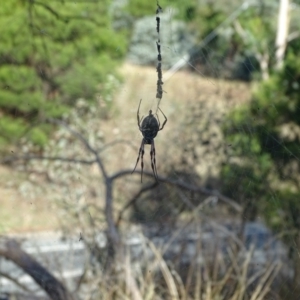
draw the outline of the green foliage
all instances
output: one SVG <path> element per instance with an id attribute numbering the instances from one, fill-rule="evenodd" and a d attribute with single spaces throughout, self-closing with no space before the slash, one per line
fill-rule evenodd
<path id="1" fill-rule="evenodd" d="M 159 0 L 159 4 L 163 9 L 165 11 L 172 6 L 172 13 L 175 13 L 176 18 L 183 20 L 188 21 L 194 17 L 197 1 L 193 0 L 188 0 L 184 1 L 178 0 L 174 0 L 171 2 L 168 0 Z M 131 15 L 135 18 L 139 18 L 151 15 L 153 15 L 156 11 L 157 6 L 155 1 L 141 0 L 129 0 L 126 9 L 129 13 Z"/>
<path id="2" fill-rule="evenodd" d="M 217 5 L 213 3 L 209 3 L 209 4 L 198 6 L 194 15 L 194 17 L 192 20 L 192 26 L 198 33 L 202 39 L 204 38 L 210 33 L 214 30 L 226 19 L 226 15 L 224 11 L 217 7 Z"/>
<path id="3" fill-rule="evenodd" d="M 285 189 L 279 192 L 272 194 L 264 201 L 263 206 L 265 212 L 265 216 L 268 222 L 275 230 L 279 232 L 283 231 L 287 231 L 293 236 L 296 232 L 300 230 L 300 224 L 299 220 L 300 210 L 300 200 L 299 202 L 300 193 Z"/>
<path id="4" fill-rule="evenodd" d="M 109 75 L 116 76 L 116 65 L 124 57 L 127 46 L 124 37 L 110 28 L 111 21 L 107 12 L 110 1 L 91 2 L 87 3 L 79 2 L 66 2 L 62 1 L 50 2 L 43 0 L 38 2 L 26 0 L 10 0 L 0 5 L 0 25 L 1 29 L 0 42 L 0 108 L 3 113 L 7 117 L 4 122 L 6 124 L 1 132 L 2 139 L 11 142 L 22 135 L 24 127 L 29 126 L 33 123 L 48 117 L 60 117 L 64 113 L 69 110 L 78 98 L 85 98 L 90 101 L 95 101 L 97 93 L 102 94 L 101 86 L 106 82 Z M 45 144 L 49 130 L 44 127 L 32 131 L 28 137 L 35 143 L 40 145 Z M 10 134 L 8 122 L 14 122 L 14 135 Z"/>
<path id="5" fill-rule="evenodd" d="M 223 128 L 227 140 L 232 146 L 228 161 L 223 170 L 224 190 L 236 199 L 243 201 L 251 201 L 260 212 L 265 215 L 270 224 L 277 230 L 288 229 L 295 229 L 300 230 L 300 225 L 298 218 L 300 211 L 299 196 L 300 184 L 300 99 L 299 95 L 300 83 L 300 58 L 296 54 L 299 48 L 297 44 L 289 47 L 283 70 L 273 74 L 270 79 L 258 85 L 250 104 L 232 112 Z"/>
<path id="6" fill-rule="evenodd" d="M 228 22 L 229 15 L 233 12 L 229 12 L 217 2 L 209 2 L 196 7 L 195 16 L 190 22 L 189 27 L 192 32 L 196 36 L 198 45 L 203 45 L 203 41 L 213 33 L 215 34 L 208 44 L 200 47 L 195 47 L 192 51 L 191 62 L 194 66 L 198 64 L 203 74 L 214 77 L 233 78 L 244 78 L 248 76 L 244 74 L 249 73 L 249 69 L 241 69 L 245 59 L 245 55 L 242 50 L 242 41 L 237 39 L 235 34 L 235 30 L 231 27 L 231 23 L 226 24 L 226 19 Z"/>
<path id="7" fill-rule="evenodd" d="M 153 15 L 156 9 L 156 3 L 152 1 L 142 0 L 132 0 L 128 1 L 126 9 L 133 17 L 138 18 L 143 17 L 147 15 Z M 163 5 L 162 3 L 159 5 Z"/>
<path id="8" fill-rule="evenodd" d="M 5 141 L 12 139 L 16 140 L 21 137 L 24 132 L 25 128 L 25 125 L 24 120 L 20 119 L 21 118 L 16 119 L 11 117 L 2 116 L 0 120 L 1 136 L 1 144 L 3 144 L 7 142 Z"/>
<path id="9" fill-rule="evenodd" d="M 47 143 L 48 139 L 46 134 L 47 132 L 47 130 L 42 130 L 42 128 L 33 128 L 30 132 L 29 136 L 31 141 L 35 144 L 41 147 L 45 146 Z"/>

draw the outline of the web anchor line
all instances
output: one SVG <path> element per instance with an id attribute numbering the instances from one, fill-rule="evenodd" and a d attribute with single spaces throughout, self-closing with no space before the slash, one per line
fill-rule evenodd
<path id="1" fill-rule="evenodd" d="M 157 55 L 158 62 L 156 70 L 158 75 L 157 84 L 156 98 L 158 101 L 157 106 L 157 110 L 159 109 L 159 105 L 162 98 L 163 93 L 163 89 L 162 87 L 163 83 L 162 78 L 162 58 L 161 51 L 160 32 L 160 18 L 159 13 L 162 12 L 162 8 L 157 1 L 156 18 L 156 28 L 158 36 L 158 39 L 156 43 L 157 46 L 158 56 Z"/>

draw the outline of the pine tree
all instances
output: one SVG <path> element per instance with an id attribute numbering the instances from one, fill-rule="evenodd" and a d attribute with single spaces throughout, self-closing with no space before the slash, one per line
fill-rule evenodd
<path id="1" fill-rule="evenodd" d="M 1 29 L 0 42 L 0 108 L 2 116 L 0 121 L 1 135 L 0 141 L 2 145 L 17 139 L 26 132 L 32 141 L 40 145 L 46 143 L 48 132 L 47 126 L 36 128 L 34 124 L 48 117 L 60 117 L 80 97 L 94 102 L 96 91 L 103 96 L 104 91 L 102 87 L 110 73 L 116 75 L 115 68 L 119 60 L 125 55 L 126 43 L 123 37 L 111 29 L 111 22 L 108 12 L 109 0 L 93 2 L 59 1 L 51 2 L 43 0 L 11 0 L 2 2 L 0 9 L 0 25 Z"/>

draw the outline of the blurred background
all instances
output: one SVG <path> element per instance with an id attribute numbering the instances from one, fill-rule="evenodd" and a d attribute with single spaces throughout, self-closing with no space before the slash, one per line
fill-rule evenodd
<path id="1" fill-rule="evenodd" d="M 153 0 L 89 0 L 83 1 L 9 0 L 0 5 L 0 299 L 225 299 L 299 299 L 300 285 L 300 0 L 225 1 L 207 0 L 159 0 L 162 10 L 157 14 L 157 2 Z M 160 34 L 164 94 L 158 106 L 169 119 L 155 139 L 156 163 L 159 181 L 153 177 L 150 158 L 150 145 L 145 145 L 143 182 L 139 162 L 136 171 L 131 174 L 136 162 L 142 138 L 137 122 L 137 109 L 141 98 L 140 116 L 147 116 L 150 109 L 157 112 L 157 16 L 160 21 Z M 155 116 L 162 124 L 163 116 L 159 111 Z"/>

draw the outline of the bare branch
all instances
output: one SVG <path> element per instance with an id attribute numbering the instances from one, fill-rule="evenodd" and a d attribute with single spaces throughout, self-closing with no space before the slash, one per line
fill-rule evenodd
<path id="1" fill-rule="evenodd" d="M 48 295 L 51 299 L 56 300 L 73 300 L 78 299 L 74 296 L 71 293 L 64 287 L 62 283 L 55 278 L 52 274 L 31 256 L 21 249 L 20 245 L 15 240 L 11 239 L 7 239 L 6 242 L 0 245 L 0 255 L 13 262 L 17 265 L 26 273 L 31 276 L 34 280 Z"/>
<path id="2" fill-rule="evenodd" d="M 237 212 L 241 212 L 242 211 L 242 207 L 233 200 L 223 195 L 219 192 L 216 190 L 212 190 L 202 187 L 193 185 L 177 180 L 175 180 L 164 177 L 159 176 L 158 179 L 159 182 L 163 182 L 172 185 L 174 185 L 183 189 L 210 196 L 214 196 L 218 198 L 220 200 L 234 208 Z M 112 180 L 114 180 L 123 176 L 131 174 L 132 170 L 124 170 L 116 173 L 109 178 Z M 149 177 L 153 177 L 153 173 L 145 171 L 143 174 Z M 138 171 L 134 174 L 138 174 L 141 172 L 139 171 Z"/>
<path id="3" fill-rule="evenodd" d="M 108 239 L 109 243 L 109 247 L 111 251 L 111 257 L 115 256 L 115 253 L 119 251 L 120 241 L 120 237 L 114 221 L 113 210 L 113 181 L 107 174 L 102 160 L 99 155 L 98 151 L 91 146 L 85 137 L 84 137 L 78 132 L 70 127 L 69 125 L 62 121 L 54 119 L 47 119 L 47 121 L 53 124 L 56 124 L 68 130 L 73 136 L 81 141 L 84 145 L 88 151 L 94 155 L 99 168 L 100 172 L 104 178 L 105 190 L 105 215 L 108 229 L 107 234 Z"/>
<path id="4" fill-rule="evenodd" d="M 111 250 L 113 251 L 112 256 L 116 254 L 120 249 L 119 250 L 120 242 L 120 238 L 116 224 L 114 220 L 113 207 L 113 181 L 109 178 L 108 177 L 105 181 L 106 194 L 105 197 L 105 214 L 106 220 L 108 227 L 108 239 L 111 244 L 112 248 Z"/>
<path id="5" fill-rule="evenodd" d="M 107 225 L 107 235 L 111 249 L 114 253 L 118 252 L 120 244 L 120 238 L 117 227 L 119 224 L 123 214 L 140 196 L 141 194 L 150 189 L 155 187 L 157 184 L 156 182 L 141 189 L 126 205 L 122 210 L 119 215 L 117 222 L 114 221 L 113 206 L 113 188 L 114 180 L 124 176 L 132 174 L 132 170 L 122 170 L 110 176 L 107 175 L 101 158 L 99 154 L 100 151 L 93 148 L 89 143 L 85 137 L 75 130 L 70 127 L 69 125 L 62 121 L 54 119 L 47 119 L 48 122 L 61 126 L 68 130 L 73 136 L 81 141 L 87 150 L 95 156 L 95 160 L 74 159 L 70 158 L 58 157 L 25 156 L 23 157 L 6 158 L 7 162 L 13 159 L 40 159 L 59 160 L 65 162 L 73 162 L 87 164 L 97 163 L 101 174 L 104 178 L 105 190 L 105 214 Z M 231 199 L 214 190 L 210 190 L 206 188 L 193 185 L 177 180 L 170 179 L 165 177 L 158 177 L 158 180 L 167 184 L 173 185 L 182 189 L 198 193 L 205 195 L 217 197 L 217 198 L 233 207 L 236 211 L 241 212 L 242 210 L 241 206 L 236 203 Z M 145 176 L 153 177 L 153 174 L 145 171 Z"/>
<path id="6" fill-rule="evenodd" d="M 91 152 L 95 157 L 100 170 L 105 180 L 109 179 L 108 178 L 107 174 L 102 161 L 98 153 L 98 151 L 93 148 L 89 143 L 86 138 L 83 137 L 80 133 L 73 129 L 66 123 L 62 121 L 54 119 L 50 118 L 52 119 L 47 119 L 48 122 L 54 124 L 58 125 L 65 128 L 66 129 L 75 137 L 81 141 L 89 152 Z"/>

